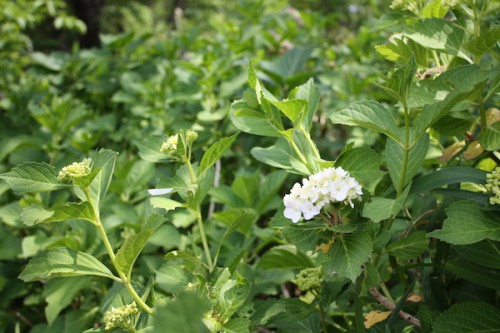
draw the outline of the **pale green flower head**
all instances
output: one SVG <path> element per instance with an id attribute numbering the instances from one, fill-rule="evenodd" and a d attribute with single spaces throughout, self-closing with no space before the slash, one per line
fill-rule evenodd
<path id="1" fill-rule="evenodd" d="M 312 289 L 318 289 L 321 285 L 323 278 L 322 270 L 321 267 L 317 267 L 313 268 L 307 268 L 302 270 L 298 273 L 293 281 L 298 287 L 300 290 L 305 291 Z"/>
<path id="2" fill-rule="evenodd" d="M 161 146 L 160 151 L 165 154 L 168 158 L 175 159 L 179 159 L 183 160 L 186 154 L 190 155 L 189 154 L 192 144 L 198 137 L 198 133 L 194 131 L 190 130 L 180 130 L 179 133 L 173 135 L 167 138 Z"/>
<path id="3" fill-rule="evenodd" d="M 62 181 L 74 181 L 85 177 L 89 175 L 92 169 L 92 159 L 87 158 L 80 162 L 74 162 L 71 164 L 62 168 L 59 173 L 57 178 Z"/>
<path id="4" fill-rule="evenodd" d="M 496 204 L 500 204 L 500 167 L 496 167 L 491 173 L 487 174 L 487 182 L 485 186 L 486 189 L 492 194 L 490 198 L 490 204 L 494 205 Z"/>
<path id="5" fill-rule="evenodd" d="M 196 131 L 188 130 L 186 132 L 186 136 L 188 144 L 190 144 L 194 142 L 198 137 L 198 133 Z"/>
<path id="6" fill-rule="evenodd" d="M 132 304 L 122 306 L 117 308 L 113 308 L 105 313 L 103 319 L 104 324 L 105 322 L 105 330 L 110 330 L 115 328 L 132 329 L 135 323 L 135 316 L 140 313 L 139 309 L 137 307 L 135 302 L 130 303 Z"/>
<path id="7" fill-rule="evenodd" d="M 160 151 L 166 155 L 171 158 L 175 157 L 177 151 L 178 139 L 178 133 L 167 138 L 160 148 Z"/>

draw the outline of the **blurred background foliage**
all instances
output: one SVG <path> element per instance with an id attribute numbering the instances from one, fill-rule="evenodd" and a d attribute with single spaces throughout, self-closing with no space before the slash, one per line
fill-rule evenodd
<path id="1" fill-rule="evenodd" d="M 140 0 L 0 0 L 0 174 L 25 161 L 45 162 L 60 168 L 85 157 L 100 147 L 119 151 L 115 175 L 101 215 L 114 245 L 139 230 L 151 208 L 146 190 L 156 186 L 160 177 L 174 175 L 175 164 L 154 164 L 156 154 L 144 152 L 148 141 L 186 129 L 198 130 L 199 138 L 194 144 L 195 161 L 213 143 L 236 132 L 228 116 L 231 101 L 242 98 L 247 88 L 247 71 L 250 60 L 254 59 L 260 79 L 276 97 L 285 98 L 293 88 L 313 78 L 322 93 L 315 119 L 312 136 L 325 160 L 335 160 L 347 143 L 383 151 L 385 141 L 375 132 L 335 125 L 328 119 L 331 114 L 358 100 L 371 99 L 392 105 L 394 101 L 376 84 L 394 63 L 374 46 L 386 44 L 391 33 L 385 21 L 375 23 L 389 9 L 390 0 Z M 67 200 L 71 194 L 63 191 L 20 195 L 9 191 L 6 182 L 0 182 L 0 332 L 81 332 L 100 322 L 104 309 L 112 303 L 105 295 L 112 286 L 100 279 L 23 283 L 17 277 L 29 259 L 42 250 L 65 246 L 103 258 L 105 252 L 92 227 L 81 221 L 26 227 L 20 217 L 23 208 L 35 202 L 47 207 Z M 270 218 L 281 204 L 282 188 L 290 188 L 294 179 L 257 162 L 249 153 L 252 147 L 270 145 L 275 140 L 242 133 L 218 167 L 220 188 L 212 190 L 203 207 L 208 218 L 207 233 L 212 241 L 220 240 L 224 230 L 236 216 L 248 213 L 243 232 L 229 236 L 221 250 L 221 261 L 228 264 L 243 243 L 247 248 L 245 270 L 253 264 L 255 292 L 262 296 L 298 292 L 290 282 L 294 275 L 292 270 L 263 270 L 255 266 L 256 259 L 269 249 L 286 243 L 282 235 L 267 226 Z M 160 293 L 182 288 L 167 278 L 173 275 L 186 284 L 192 276 L 177 266 L 163 266 L 163 253 L 195 247 L 198 235 L 193 230 L 194 217 L 187 212 L 169 212 L 169 221 L 154 235 L 134 269 L 138 284 L 146 285 L 150 276 L 156 276 Z M 448 145 L 471 126 L 476 116 L 468 115 L 461 122 L 460 131 L 452 128 L 450 138 L 433 133 L 432 155 L 426 162 L 432 169 L 441 163 L 438 159 Z M 435 298 L 446 301 L 458 298 L 496 300 L 490 290 L 458 279 L 452 293 Z M 340 311 L 350 312 L 354 291 L 349 289 L 338 301 Z M 417 212 L 434 207 L 434 197 L 412 202 Z M 499 61 L 492 52 L 484 57 L 480 66 L 488 67 Z M 429 69 L 431 56 L 425 54 L 425 64 L 419 64 L 419 75 Z M 494 9 L 485 23 L 493 26 L 499 23 Z M 439 248 L 436 261 L 447 256 L 449 248 Z M 481 152 L 464 164 L 472 164 L 482 159 L 486 153 Z M 401 295 L 406 287 L 399 283 L 393 287 Z M 444 213 L 441 208 L 432 219 L 443 219 Z M 331 319 L 333 323 L 348 321 L 345 316 Z M 379 187 L 385 189 L 390 180 L 386 176 Z M 433 279 L 440 283 L 445 273 L 440 272 Z M 280 326 L 293 321 L 291 317 L 280 320 Z M 390 279 L 389 264 L 385 262 L 387 269 L 384 279 Z"/>

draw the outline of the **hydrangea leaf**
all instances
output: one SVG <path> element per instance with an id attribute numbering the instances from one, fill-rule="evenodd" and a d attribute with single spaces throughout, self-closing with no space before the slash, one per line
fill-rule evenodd
<path id="1" fill-rule="evenodd" d="M 343 235 L 339 235 L 332 247 L 331 245 L 328 255 L 331 259 L 325 266 L 326 270 L 331 272 L 335 271 L 340 275 L 348 278 L 354 283 L 356 279 L 362 272 L 362 266 L 368 259 L 372 252 L 373 246 L 373 242 L 371 238 L 368 234 L 363 232 Z"/>
<path id="2" fill-rule="evenodd" d="M 454 333 L 458 332 L 465 333 L 488 332 L 498 332 L 500 320 L 500 311 L 495 306 L 482 302 L 473 301 L 456 304 L 437 317 L 433 325 L 433 333 Z"/>
<path id="3" fill-rule="evenodd" d="M 56 248 L 40 253 L 33 257 L 18 278 L 26 282 L 38 280 L 48 279 L 56 277 L 69 276 L 91 275 L 114 278 L 110 270 L 94 257 L 88 254 L 67 248 Z"/>
<path id="4" fill-rule="evenodd" d="M 443 228 L 432 232 L 427 235 L 430 237 L 434 237 L 451 244 L 460 245 L 472 244 L 487 239 L 500 241 L 500 217 L 493 212 L 487 211 L 481 208 L 477 203 L 470 201 L 460 201 L 452 204 L 446 210 L 447 218 L 443 223 Z"/>
<path id="5" fill-rule="evenodd" d="M 8 185 L 12 190 L 23 193 L 28 192 L 40 192 L 53 191 L 58 189 L 70 187 L 71 185 L 61 183 L 58 179 L 56 171 L 54 167 L 44 163 L 27 162 L 21 164 L 10 171 L 2 174 L 0 174 L 0 179 L 5 180 Z"/>
<path id="6" fill-rule="evenodd" d="M 334 112 L 330 117 L 331 121 L 336 124 L 341 124 L 351 126 L 359 126 L 367 128 L 386 135 L 399 142 L 399 137 L 398 135 L 399 131 L 392 113 L 379 103 L 372 101 L 358 101 L 351 104 L 346 108 L 337 112 Z"/>

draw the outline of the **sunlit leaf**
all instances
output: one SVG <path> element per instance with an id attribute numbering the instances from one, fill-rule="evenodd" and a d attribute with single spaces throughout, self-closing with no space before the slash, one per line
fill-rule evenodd
<path id="1" fill-rule="evenodd" d="M 238 135 L 237 133 L 229 137 L 221 139 L 212 145 L 204 154 L 197 170 L 198 175 L 204 172 L 208 168 L 213 165 L 216 161 L 222 157 L 225 152 L 229 149 L 234 141 Z"/>
<path id="2" fill-rule="evenodd" d="M 54 278 L 54 277 L 88 275 L 92 275 L 112 278 L 113 276 L 110 270 L 94 257 L 88 254 L 67 248 L 56 248 L 41 253 L 32 258 L 24 270 L 19 276 L 20 279 L 26 282 L 30 281 Z"/>
<path id="3" fill-rule="evenodd" d="M 399 137 L 398 135 L 399 131 L 392 113 L 379 103 L 372 101 L 363 101 L 359 102 L 355 102 L 351 104 L 345 109 L 335 112 L 330 116 L 330 120 L 334 123 L 352 126 L 361 126 L 384 134 L 392 138 L 397 141 L 399 141 Z"/>
<path id="4" fill-rule="evenodd" d="M 70 185 L 61 183 L 57 178 L 57 174 L 55 168 L 47 164 L 31 162 L 27 162 L 19 165 L 8 172 L 0 174 L 0 179 L 6 180 L 6 182 L 12 190 L 20 192 L 38 192 L 51 191 L 63 188 L 70 187 Z"/>

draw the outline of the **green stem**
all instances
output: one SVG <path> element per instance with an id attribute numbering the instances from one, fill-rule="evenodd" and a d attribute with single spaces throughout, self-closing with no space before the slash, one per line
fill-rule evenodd
<path id="1" fill-rule="evenodd" d="M 380 287 L 385 297 L 389 299 L 391 302 L 395 303 L 393 298 L 392 297 L 392 296 L 386 286 L 384 282 L 380 283 Z"/>
<path id="2" fill-rule="evenodd" d="M 327 325 L 325 317 L 326 316 L 325 311 L 321 303 L 319 303 L 320 317 L 320 319 L 322 326 L 323 333 L 327 333 L 328 331 Z"/>
<path id="3" fill-rule="evenodd" d="M 434 50 L 432 50 L 432 53 L 435 64 L 436 67 L 440 67 L 441 65 L 437 52 Z"/>
<path id="4" fill-rule="evenodd" d="M 116 257 L 114 251 L 104 228 L 101 222 L 100 217 L 100 213 L 90 195 L 89 188 L 84 186 L 83 190 L 87 200 L 90 204 L 93 210 L 95 218 L 94 223 L 99 233 L 104 244 L 109 257 L 110 257 L 112 263 L 120 278 L 121 279 L 113 279 L 116 281 L 123 283 L 131 295 L 140 307 L 144 309 L 148 314 L 152 315 L 153 311 L 141 298 L 136 292 L 132 286 L 130 281 L 130 277 L 125 276 L 116 263 Z"/>
<path id="5" fill-rule="evenodd" d="M 355 314 L 355 331 L 358 333 L 364 333 L 365 331 L 364 323 L 363 306 L 362 299 L 360 296 L 361 291 L 362 287 L 362 283 L 363 279 L 359 278 L 356 280 L 355 287 L 355 298 L 354 302 Z"/>
<path id="6" fill-rule="evenodd" d="M 197 207 L 196 214 L 196 216 L 200 233 L 207 262 L 209 269 L 210 272 L 212 272 L 214 267 L 213 266 L 212 258 L 211 255 L 206 236 L 204 229 L 203 221 L 201 215 L 199 207 Z"/>
<path id="7" fill-rule="evenodd" d="M 146 311 L 149 315 L 153 315 L 153 311 L 142 299 L 137 293 L 131 284 L 130 280 L 126 278 L 124 274 L 120 273 L 121 277 L 126 279 L 124 282 L 125 287 L 140 307 Z"/>
<path id="8" fill-rule="evenodd" d="M 191 163 L 189 158 L 187 156 L 184 161 L 188 169 L 189 174 L 191 183 L 194 184 L 198 183 L 197 182 L 197 178 L 195 174 Z"/>
<path id="9" fill-rule="evenodd" d="M 289 142 L 291 146 L 294 150 L 303 164 L 305 165 L 310 173 L 313 174 L 315 173 L 314 169 L 310 166 L 308 162 L 302 153 L 293 140 L 293 138 L 291 138 L 290 137 Z"/>
<path id="10" fill-rule="evenodd" d="M 314 153 L 315 157 L 320 158 L 320 155 L 316 145 L 312 140 L 309 134 L 305 131 L 301 125 L 299 125 L 299 130 L 302 132 L 308 143 L 312 152 Z"/>

